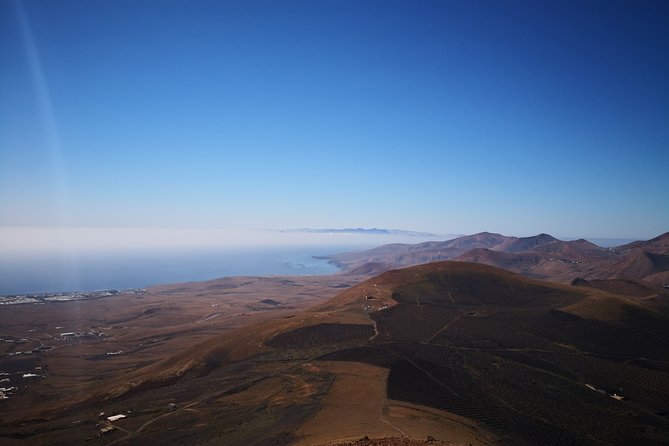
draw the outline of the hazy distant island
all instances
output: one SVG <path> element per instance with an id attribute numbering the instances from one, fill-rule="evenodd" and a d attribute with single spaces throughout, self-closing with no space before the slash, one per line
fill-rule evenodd
<path id="1" fill-rule="evenodd" d="M 362 228 L 300 228 L 279 230 L 280 232 L 295 233 L 306 233 L 337 234 L 354 234 L 377 235 L 400 235 L 420 237 L 439 237 L 437 234 L 425 232 L 421 232 L 397 229 L 373 228 Z M 449 235 L 445 238 L 450 238 L 455 237 L 454 235 Z"/>

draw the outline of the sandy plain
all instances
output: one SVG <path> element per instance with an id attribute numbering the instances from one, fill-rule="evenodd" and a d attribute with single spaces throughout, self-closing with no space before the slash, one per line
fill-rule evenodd
<path id="1" fill-rule="evenodd" d="M 89 401 L 106 383 L 145 367 L 158 364 L 214 336 L 265 320 L 288 318 L 331 297 L 356 282 L 356 278 L 334 275 L 303 277 L 232 277 L 203 282 L 149 287 L 143 295 L 134 294 L 118 295 L 98 299 L 40 304 L 8 305 L 0 308 L 0 366 L 5 388 L 15 387 L 6 400 L 0 401 L 0 412 L 3 424 L 29 419 L 51 418 L 53 413 Z M 75 333 L 69 336 L 62 333 Z"/>

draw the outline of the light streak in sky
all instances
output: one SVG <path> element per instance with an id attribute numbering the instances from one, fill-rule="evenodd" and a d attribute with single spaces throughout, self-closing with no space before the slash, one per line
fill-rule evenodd
<path id="1" fill-rule="evenodd" d="M 71 197 L 69 191 L 67 170 L 60 138 L 56 116 L 50 94 L 45 72 L 28 15 L 21 0 L 14 0 L 14 4 L 22 42 L 24 48 L 34 93 L 38 108 L 40 129 L 44 138 L 44 146 L 50 165 L 53 184 L 51 190 L 52 198 L 57 205 L 54 209 L 57 209 L 59 220 L 66 225 L 73 221 Z M 79 266 L 77 257 L 69 254 L 64 260 L 69 264 L 69 268 L 74 276 L 78 276 Z M 66 239 L 59 242 L 72 246 L 76 245 L 75 234 L 71 231 L 65 231 L 58 234 Z"/>
<path id="2" fill-rule="evenodd" d="M 44 144 L 51 167 L 53 184 L 52 192 L 57 200 L 63 223 L 69 223 L 72 219 L 72 208 L 67 179 L 67 172 L 56 118 L 41 58 L 35 40 L 28 15 L 25 10 L 23 2 L 19 0 L 14 1 L 17 18 L 34 92 L 38 107 L 41 129 L 44 139 Z"/>

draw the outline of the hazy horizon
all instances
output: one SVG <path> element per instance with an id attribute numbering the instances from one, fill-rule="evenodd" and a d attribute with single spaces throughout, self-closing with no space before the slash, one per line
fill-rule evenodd
<path id="1" fill-rule="evenodd" d="M 394 233 L 342 232 L 290 232 L 271 230 L 239 231 L 167 229 L 35 228 L 0 228 L 0 296 L 53 292 L 88 291 L 111 289 L 141 288 L 152 285 L 208 280 L 229 276 L 317 275 L 334 273 L 339 269 L 320 257 L 344 252 L 359 251 L 391 243 L 414 243 L 452 239 L 455 235 L 414 234 L 408 235 L 400 231 Z M 627 239 L 589 239 L 594 243 L 604 247 L 618 246 L 633 240 Z"/>
<path id="2" fill-rule="evenodd" d="M 40 253 L 49 255 L 61 253 L 140 253 L 177 252 L 181 250 L 186 252 L 229 249 L 246 250 L 253 249 L 331 247 L 341 250 L 370 248 L 392 243 L 414 244 L 429 241 L 443 241 L 470 234 L 446 234 L 398 233 L 376 234 L 349 232 L 308 232 L 264 229 L 246 230 L 236 230 L 192 228 L 74 228 L 60 227 L 52 228 L 0 227 L 0 257 L 30 257 Z M 557 239 L 568 240 L 583 238 L 604 247 L 614 246 L 637 240 L 645 239 L 625 237 L 567 237 L 556 235 Z M 538 234 L 501 234 L 507 236 L 533 236 Z"/>

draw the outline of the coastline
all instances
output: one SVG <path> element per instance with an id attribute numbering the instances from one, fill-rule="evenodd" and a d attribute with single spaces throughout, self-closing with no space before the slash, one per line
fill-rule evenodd
<path id="1" fill-rule="evenodd" d="M 333 274 L 341 271 L 338 266 L 321 257 L 338 249 L 330 246 L 323 247 L 250 249 L 240 250 L 202 250 L 106 253 L 89 253 L 73 256 L 44 255 L 19 258 L 0 258 L 0 298 L 27 296 L 40 300 L 63 294 L 88 294 L 123 290 L 144 289 L 150 286 L 179 283 L 204 281 L 237 276 L 271 277 L 278 276 L 308 276 Z"/>

